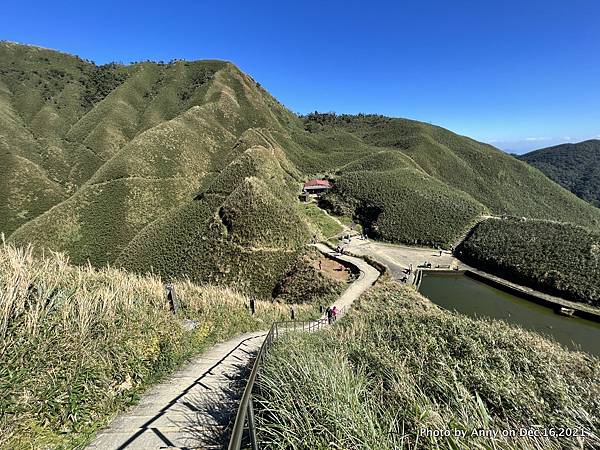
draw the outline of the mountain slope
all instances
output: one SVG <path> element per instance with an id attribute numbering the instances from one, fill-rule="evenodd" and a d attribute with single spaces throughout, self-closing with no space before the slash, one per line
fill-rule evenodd
<path id="1" fill-rule="evenodd" d="M 261 296 L 269 296 L 282 275 L 289 272 L 315 228 L 296 205 L 302 181 L 313 175 L 330 175 L 337 186 L 323 203 L 359 219 L 372 236 L 392 241 L 448 246 L 483 214 L 506 214 L 563 221 L 599 228 L 600 212 L 557 185 L 536 170 L 492 147 L 428 124 L 379 116 L 315 114 L 300 119 L 284 107 L 247 75 L 228 62 L 215 61 L 99 65 L 49 50 L 0 42 L 0 165 L 0 231 L 10 236 L 8 241 L 67 253 L 75 264 L 116 264 L 137 272 L 155 271 L 165 279 L 188 277 L 195 281 L 234 285 Z"/>
<path id="2" fill-rule="evenodd" d="M 600 208 L 600 140 L 588 140 L 573 144 L 567 143 L 534 151 L 520 156 L 519 158 L 537 168 L 550 178 L 576 195 L 594 205 Z"/>
<path id="3" fill-rule="evenodd" d="M 314 113 L 304 117 L 305 133 L 295 133 L 296 141 L 303 144 L 304 152 L 290 153 L 290 160 L 309 171 L 329 173 L 337 188 L 325 198 L 323 205 L 341 213 L 356 215 L 372 236 L 391 241 L 448 246 L 471 224 L 482 214 L 520 216 L 569 222 L 596 229 L 600 228 L 600 211 L 549 180 L 537 170 L 493 147 L 453 133 L 440 127 L 404 119 L 397 119 L 374 115 L 343 115 Z M 335 155 L 338 163 L 333 165 L 328 153 Z"/>
<path id="4" fill-rule="evenodd" d="M 312 114 L 304 118 L 306 128 L 317 135 L 348 132 L 360 138 L 362 142 L 385 150 L 389 153 L 400 152 L 428 175 L 437 179 L 452 188 L 463 191 L 485 206 L 494 214 L 515 215 L 572 222 L 586 226 L 600 227 L 600 212 L 586 204 L 555 184 L 550 182 L 536 170 L 495 148 L 436 126 L 415 121 L 374 115 L 361 115 L 355 116 L 328 114 Z M 383 170 L 392 170 L 406 163 L 390 160 L 388 164 L 382 164 Z M 352 170 L 341 168 L 342 174 Z"/>

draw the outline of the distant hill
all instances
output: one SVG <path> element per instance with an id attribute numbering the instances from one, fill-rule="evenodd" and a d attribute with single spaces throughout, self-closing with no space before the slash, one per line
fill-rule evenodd
<path id="1" fill-rule="evenodd" d="M 600 229 L 600 211 L 543 176 L 539 171 L 493 147 L 425 123 L 373 115 L 313 114 L 300 118 L 279 103 L 254 80 L 227 61 L 209 61 L 96 65 L 77 57 L 45 49 L 0 42 L 0 230 L 15 244 L 33 243 L 37 247 L 66 252 L 76 264 L 117 265 L 136 272 L 153 271 L 165 279 L 188 277 L 194 281 L 234 285 L 246 292 L 269 297 L 281 277 L 288 272 L 314 234 L 315 227 L 297 205 L 302 182 L 311 176 L 329 176 L 337 186 L 323 203 L 360 221 L 372 236 L 391 241 L 448 246 L 483 214 L 507 214 L 568 222 Z"/>
<path id="2" fill-rule="evenodd" d="M 542 171 L 550 178 L 583 199 L 600 208 L 600 140 L 588 140 L 578 143 L 567 143 L 534 151 L 520 156 L 521 160 L 525 161 Z"/>

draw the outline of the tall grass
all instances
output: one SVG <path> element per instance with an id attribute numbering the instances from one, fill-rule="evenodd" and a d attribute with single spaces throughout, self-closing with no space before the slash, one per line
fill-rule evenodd
<path id="1" fill-rule="evenodd" d="M 267 328 L 272 321 L 286 318 L 290 307 L 257 300 L 257 313 L 253 317 L 248 310 L 249 298 L 231 289 L 195 285 L 186 281 L 175 283 L 181 308 L 178 317 L 173 316 L 165 299 L 164 286 L 159 277 L 134 275 L 121 270 L 71 266 L 64 255 L 54 254 L 38 259 L 34 257 L 31 247 L 18 250 L 3 243 L 0 247 L 0 448 L 79 447 L 95 429 L 104 424 L 113 414 L 132 402 L 145 387 L 174 369 L 186 359 L 218 341 L 240 332 Z M 311 307 L 298 305 L 295 310 L 301 318 L 312 314 Z M 185 327 L 184 318 L 197 321 L 197 327 L 192 331 Z"/>
<path id="2" fill-rule="evenodd" d="M 524 449 L 598 448 L 600 444 L 600 360 L 584 353 L 572 352 L 534 333 L 496 321 L 477 320 L 439 309 L 410 288 L 388 282 L 381 284 L 360 300 L 356 308 L 331 330 L 308 335 L 289 335 L 279 341 L 269 355 L 260 385 L 262 394 L 258 406 L 260 440 L 269 448 L 333 448 Z M 553 436 L 524 437 L 514 436 L 473 436 L 474 430 L 494 430 L 500 433 L 523 429 L 552 430 L 559 434 L 561 428 L 587 432 L 585 439 Z M 453 436 L 443 437 L 427 434 L 423 430 L 452 430 Z M 465 431 L 465 437 L 453 435 Z"/>

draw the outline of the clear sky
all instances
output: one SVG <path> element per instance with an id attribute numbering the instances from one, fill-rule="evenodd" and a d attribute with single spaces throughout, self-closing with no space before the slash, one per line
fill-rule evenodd
<path id="1" fill-rule="evenodd" d="M 30 0 L 26 2 L 4 2 L 0 19 L 0 39 L 38 45 L 72 53 L 97 62 L 213 58 L 230 60 L 250 74 L 291 110 L 302 113 L 318 110 L 345 113 L 369 112 L 428 121 L 511 151 L 521 152 L 558 143 L 600 137 L 600 0 L 514 0 L 365 1 L 231 1 L 227 0 L 199 1 L 44 1 Z"/>

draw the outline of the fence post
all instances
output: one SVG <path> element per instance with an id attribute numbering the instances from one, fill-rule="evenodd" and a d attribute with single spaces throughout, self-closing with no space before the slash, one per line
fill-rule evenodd
<path id="1" fill-rule="evenodd" d="M 169 283 L 165 285 L 167 300 L 168 300 L 170 309 L 173 314 L 176 315 L 178 310 L 178 304 L 176 296 L 174 284 Z"/>
<path id="2" fill-rule="evenodd" d="M 247 416 L 248 420 L 248 428 L 251 446 L 252 450 L 258 450 L 258 443 L 256 433 L 254 413 L 253 406 L 253 398 L 251 395 L 248 404 Z"/>

